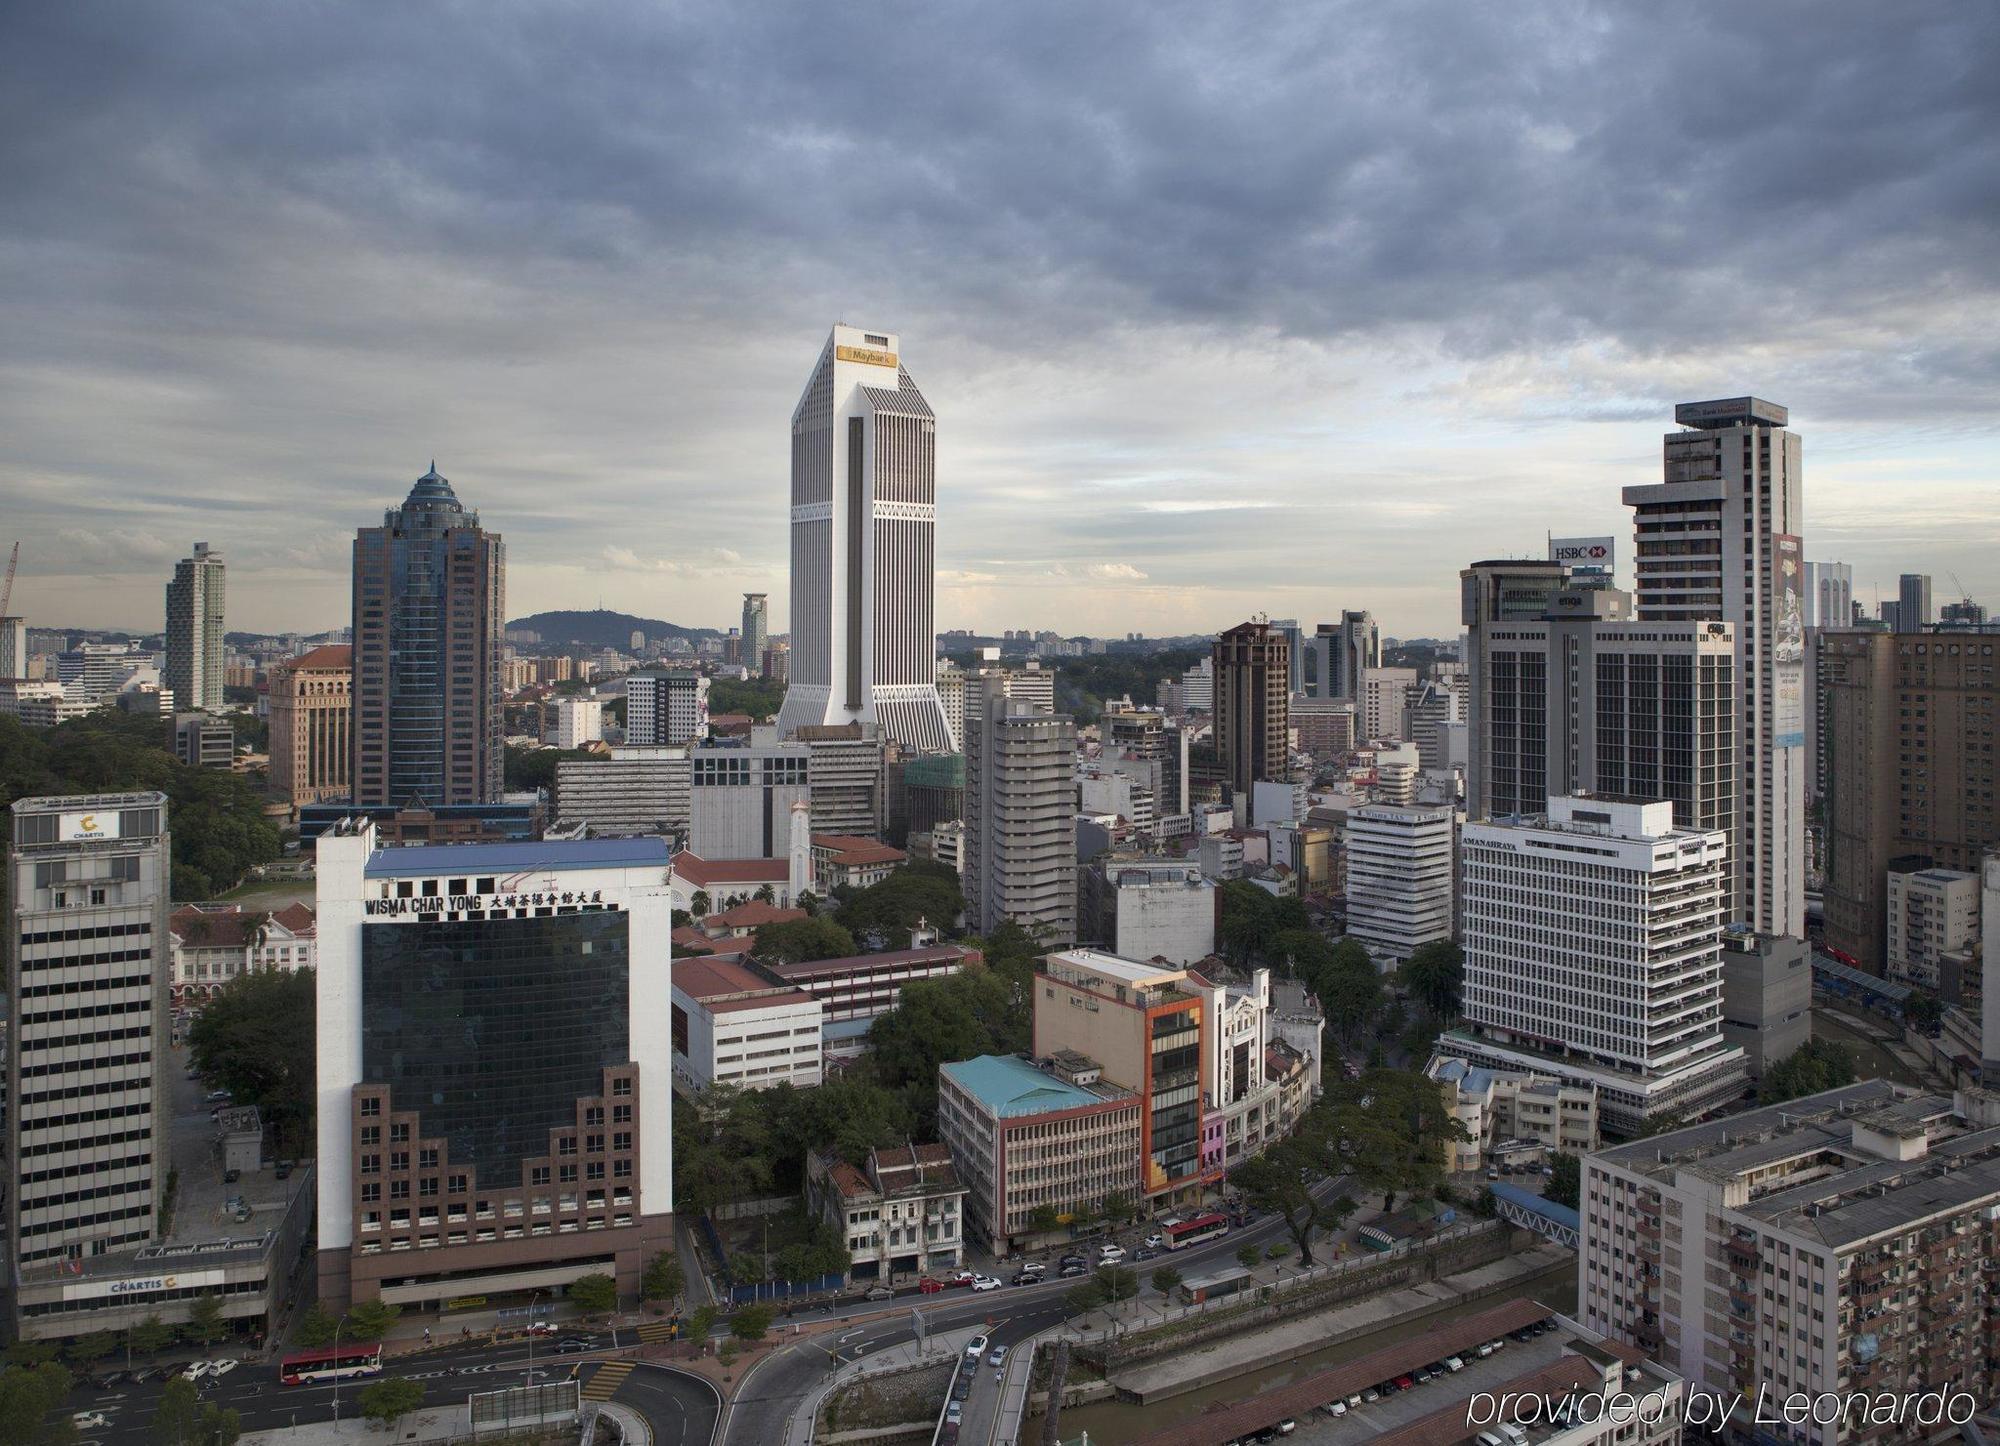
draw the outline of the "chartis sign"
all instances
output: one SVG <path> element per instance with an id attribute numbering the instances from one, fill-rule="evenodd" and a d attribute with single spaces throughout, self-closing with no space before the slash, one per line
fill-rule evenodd
<path id="1" fill-rule="evenodd" d="M 120 836 L 120 814 L 114 810 L 64 813 L 59 816 L 60 836 L 62 842 L 75 842 L 101 840 L 117 840 Z"/>
<path id="2" fill-rule="evenodd" d="M 399 897 L 367 899 L 362 902 L 366 917 L 409 917 L 536 907 L 601 905 L 602 890 L 546 891 L 512 893 L 440 895 L 427 897 Z"/>

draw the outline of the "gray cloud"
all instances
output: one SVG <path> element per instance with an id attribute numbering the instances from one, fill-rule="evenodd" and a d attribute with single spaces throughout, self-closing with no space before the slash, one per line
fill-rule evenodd
<path id="1" fill-rule="evenodd" d="M 1456 564 L 1504 528 L 1528 548 L 1582 504 L 1621 531 L 1615 492 L 1679 398 L 1754 389 L 1794 405 L 1834 518 L 1858 510 L 1839 463 L 1915 450 L 1956 464 L 1910 515 L 1948 515 L 1993 478 L 1999 93 L 1989 76 L 2000 20 L 1988 6 L 1883 13 L 1867 4 L 1236 5 L 631 6 L 158 4 L 16 8 L 0 58 L 0 493 L 54 614 L 157 607 L 156 547 L 93 550 L 89 567 L 129 566 L 131 589 L 73 587 L 61 529 L 179 539 L 214 534 L 277 613 L 286 570 L 338 571 L 337 537 L 392 502 L 432 454 L 510 542 L 521 609 L 587 597 L 613 547 L 629 605 L 715 624 L 741 584 L 782 590 L 784 419 L 833 315 L 900 327 L 911 365 L 945 418 L 944 621 L 1128 626 L 1213 625 L 1258 600 L 1307 617 L 1373 589 L 1418 613 L 1410 628 L 1448 626 Z M 1949 527 L 1893 540 L 1908 566 L 1971 552 Z M 1848 522 L 1837 535 L 1864 565 L 1894 571 L 1887 543 Z M 955 616 L 953 607 L 1006 609 L 1010 579 L 1037 616 Z M 2000 585 L 1990 554 L 1955 563 L 1974 587 Z"/>

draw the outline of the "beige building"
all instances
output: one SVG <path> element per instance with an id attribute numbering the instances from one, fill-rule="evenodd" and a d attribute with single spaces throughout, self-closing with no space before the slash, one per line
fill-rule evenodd
<path id="1" fill-rule="evenodd" d="M 351 777 L 352 647 L 322 646 L 272 668 L 269 679 L 270 791 L 296 806 L 349 796 Z"/>
<path id="2" fill-rule="evenodd" d="M 966 690 L 963 874 L 969 924 L 984 933 L 1009 920 L 1020 924 L 1050 944 L 1065 944 L 1076 937 L 1075 727 L 1071 717 L 1035 711 L 1033 702 L 1014 695 L 1019 674 L 990 669 L 968 678 Z"/>
<path id="3" fill-rule="evenodd" d="M 939 1066 L 938 1127 L 966 1189 L 967 1225 L 999 1255 L 1038 1235 L 1037 1212 L 1065 1221 L 1080 1208 L 1096 1209 L 1114 1192 L 1136 1201 L 1140 1185 L 1142 1103 L 1136 1094 L 1104 1083 L 1096 1063 L 1078 1056 L 1055 1060 L 1046 1069 L 1016 1056 L 984 1056 Z"/>
<path id="4" fill-rule="evenodd" d="M 871 1150 L 863 1167 L 817 1151 L 808 1154 L 806 1192 L 809 1211 L 841 1233 L 851 1258 L 849 1281 L 877 1282 L 960 1268 L 963 1262 L 965 1188 L 960 1182 L 946 1144 L 925 1144 L 911 1147 Z"/>
<path id="5" fill-rule="evenodd" d="M 1655 1136 L 1586 1157 L 1582 1178 L 1579 1316 L 1585 1325 L 1634 1346 L 1723 1402 L 1783 1399 L 1793 1392 L 1852 1404 L 1928 1391 L 1982 1410 L 2000 1388 L 1996 1326 L 1986 1304 L 1991 1261 L 2000 1255 L 2000 1094 L 1973 1090 L 1931 1096 L 1877 1079 Z M 1910 1425 L 1859 1424 L 1851 1414 L 1828 1423 L 1799 1422 L 1790 1439 L 1818 1446 L 1839 1442 L 1933 1439 Z"/>
<path id="6" fill-rule="evenodd" d="M 1425 1070 L 1429 1077 L 1447 1087 L 1453 1112 L 1466 1129 L 1468 1138 L 1448 1145 L 1451 1171 L 1477 1171 L 1516 1154 L 1532 1154 L 1539 1150 L 1584 1154 L 1599 1148 L 1598 1091 L 1593 1085 L 1548 1074 L 1490 1069 L 1450 1055 L 1434 1055 Z"/>
<path id="7" fill-rule="evenodd" d="M 1992 798 L 2000 773 L 1994 749 L 2000 698 L 1993 637 L 1828 632 L 1820 638 L 1818 653 L 1819 728 L 1827 787 L 1827 828 L 1823 863 L 1826 941 L 1877 973 L 1886 967 L 1887 878 L 1892 865 L 1907 858 L 1945 870 L 1977 871 L 1984 851 L 2000 843 L 2000 815 Z"/>
<path id="8" fill-rule="evenodd" d="M 1935 993 L 1941 990 L 1941 959 L 1976 947 L 1980 934 L 1980 880 L 1976 873 L 1937 868 L 1902 871 L 1892 869 L 1886 877 L 1885 958 L 1887 977 Z"/>

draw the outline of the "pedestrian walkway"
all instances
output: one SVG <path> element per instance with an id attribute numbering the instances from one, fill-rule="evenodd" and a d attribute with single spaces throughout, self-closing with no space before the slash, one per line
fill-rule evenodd
<path id="1" fill-rule="evenodd" d="M 613 1360 L 605 1363 L 592 1374 L 581 1393 L 583 1400 L 600 1401 L 609 1401 L 635 1367 L 635 1362 L 628 1360 Z"/>
<path id="2" fill-rule="evenodd" d="M 664 1344 L 678 1339 L 679 1326 L 666 1321 L 651 1321 L 640 1324 L 636 1329 L 639 1339 L 643 1344 Z"/>

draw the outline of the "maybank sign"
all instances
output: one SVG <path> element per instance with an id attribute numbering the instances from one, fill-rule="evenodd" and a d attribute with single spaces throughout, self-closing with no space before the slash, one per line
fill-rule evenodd
<path id="1" fill-rule="evenodd" d="M 836 359 L 840 361 L 892 368 L 898 366 L 898 357 L 895 352 L 862 347 L 839 345 L 836 349 Z"/>
<path id="2" fill-rule="evenodd" d="M 115 809 L 91 812 L 63 813 L 58 816 L 61 842 L 78 842 L 98 840 L 117 840 L 120 836 L 120 815 Z"/>

